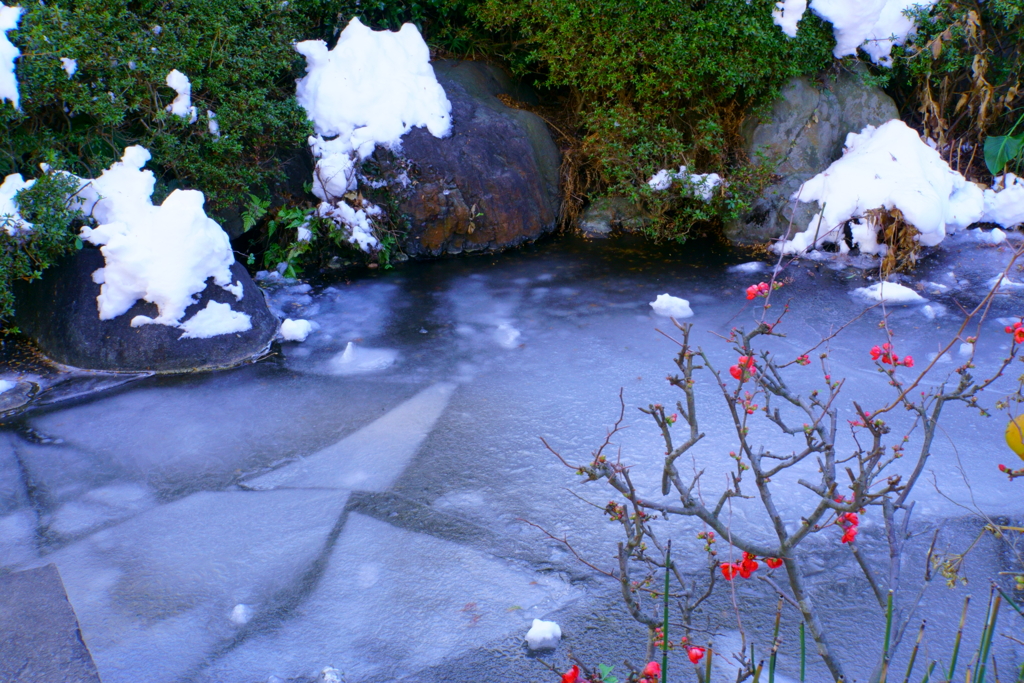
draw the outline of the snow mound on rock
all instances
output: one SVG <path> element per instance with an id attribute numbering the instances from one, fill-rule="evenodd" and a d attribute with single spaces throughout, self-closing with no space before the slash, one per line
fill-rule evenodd
<path id="1" fill-rule="evenodd" d="M 868 126 L 861 132 L 848 134 L 843 156 L 822 173 L 804 183 L 792 198 L 804 202 L 816 201 L 822 209 L 810 221 L 805 231 L 775 246 L 785 253 L 803 253 L 827 243 L 839 243 L 841 253 L 849 250 L 843 236 L 843 227 L 850 221 L 854 244 L 864 253 L 884 253 L 884 246 L 876 242 L 876 230 L 866 212 L 877 209 L 899 209 L 907 222 L 917 229 L 919 242 L 924 246 L 936 246 L 948 233 L 964 228 L 982 218 L 985 202 L 982 190 L 949 167 L 938 152 L 922 141 L 916 132 L 899 120 L 892 120 L 878 127 Z"/>
<path id="2" fill-rule="evenodd" d="M 240 332 L 241 318 L 229 316 L 219 308 L 228 304 L 209 304 L 202 318 L 198 314 L 184 325 L 180 324 L 185 311 L 205 288 L 208 279 L 238 297 L 241 283 L 234 283 L 231 268 L 235 260 L 227 234 L 203 210 L 205 199 L 202 192 L 195 190 L 174 190 L 159 207 L 150 201 L 156 180 L 151 171 L 141 169 L 150 158 L 149 151 L 138 145 L 126 149 L 122 158 L 94 180 L 80 179 L 81 189 L 78 196 L 84 213 L 91 214 L 98 224 L 96 228 L 84 227 L 80 234 L 82 239 L 101 247 L 106 266 L 94 272 L 93 279 L 102 286 L 97 301 L 101 321 L 125 314 L 139 298 L 157 305 L 158 317 L 135 316 L 130 325 L 159 324 L 184 328 L 187 336 L 202 336 L 200 330 L 216 329 L 214 317 L 229 332 Z M 247 323 L 250 316 L 237 312 Z"/>

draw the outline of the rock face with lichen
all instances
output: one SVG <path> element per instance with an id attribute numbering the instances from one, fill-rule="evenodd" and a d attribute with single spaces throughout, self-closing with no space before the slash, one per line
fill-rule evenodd
<path id="1" fill-rule="evenodd" d="M 408 186 L 399 191 L 399 209 L 406 219 L 408 233 L 402 249 L 411 256 L 427 256 L 502 249 L 533 240 L 556 228 L 560 206 L 559 179 L 560 154 L 543 119 L 514 105 L 531 100 L 531 94 L 515 87 L 501 71 L 484 63 L 441 60 L 433 64 L 436 75 L 452 105 L 453 132 L 448 138 L 437 139 L 424 129 L 414 129 L 402 139 L 401 159 L 388 152 L 375 153 L 377 162 L 385 176 L 395 177 L 398 164 L 407 170 Z"/>
<path id="2" fill-rule="evenodd" d="M 900 116 L 893 100 L 880 89 L 866 84 L 861 71 L 843 73 L 833 80 L 826 76 L 823 83 L 805 77 L 795 78 L 786 85 L 768 115 L 761 119 L 749 118 L 743 129 L 746 150 L 754 163 L 775 163 L 778 180 L 764 190 L 746 215 L 726 226 L 726 238 L 735 243 L 760 243 L 784 235 L 791 224 L 794 232 L 803 231 L 816 211 L 815 204 L 797 202 L 791 199 L 805 181 L 821 172 L 841 156 L 846 136 L 852 132 L 859 132 L 867 125 L 879 125 Z"/>

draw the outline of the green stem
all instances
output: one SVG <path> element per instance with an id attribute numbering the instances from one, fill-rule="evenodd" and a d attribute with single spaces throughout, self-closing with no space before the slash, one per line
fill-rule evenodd
<path id="1" fill-rule="evenodd" d="M 981 648 L 979 655 L 979 662 L 976 677 L 976 683 L 984 683 L 986 674 L 987 664 L 991 648 L 991 643 L 994 635 L 995 627 L 1002 599 L 1001 595 L 996 594 L 994 597 L 983 636 Z"/>
<path id="2" fill-rule="evenodd" d="M 804 683 L 806 678 L 806 649 L 805 630 L 805 626 L 802 621 L 800 624 L 800 659 L 801 657 L 800 666 L 800 683 Z"/>
<path id="3" fill-rule="evenodd" d="M 966 619 L 968 607 L 971 598 L 968 595 L 965 599 L 961 617 L 957 633 L 955 637 L 953 652 L 949 670 L 945 681 L 952 681 L 957 664 L 959 651 L 961 643 L 963 630 Z"/>
<path id="4" fill-rule="evenodd" d="M 936 661 L 932 661 L 928 668 L 924 677 L 921 683 L 929 683 L 930 678 L 935 667 L 937 662 Z"/>
<path id="5" fill-rule="evenodd" d="M 997 586 L 995 586 L 997 590 L 1004 600 L 1016 611 L 1022 616 L 1024 616 L 1024 612 L 1020 606 L 1018 605 Z"/>
<path id="6" fill-rule="evenodd" d="M 922 622 L 917 639 L 913 648 L 904 681 L 904 683 L 908 683 L 913 670 L 920 645 L 922 641 L 925 628 L 925 622 Z"/>
<path id="7" fill-rule="evenodd" d="M 775 677 L 775 672 L 777 657 L 777 652 L 779 645 L 779 633 L 781 614 L 783 603 L 781 597 L 778 602 L 774 628 L 772 648 L 769 663 L 769 683 L 774 683 Z"/>
<path id="8" fill-rule="evenodd" d="M 892 626 L 893 606 L 893 590 L 888 590 L 886 617 L 886 625 L 884 641 L 884 645 L 882 663 L 882 670 L 880 678 L 880 683 L 886 683 L 888 670 L 890 643 Z"/>
<path id="9" fill-rule="evenodd" d="M 669 599 L 670 579 L 671 557 L 671 539 L 667 543 L 665 561 L 664 597 L 663 608 L 662 655 L 662 666 L 661 683 L 667 682 L 668 660 L 669 630 Z"/>

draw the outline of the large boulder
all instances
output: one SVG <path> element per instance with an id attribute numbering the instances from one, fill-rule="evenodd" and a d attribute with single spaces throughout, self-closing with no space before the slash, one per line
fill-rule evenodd
<path id="1" fill-rule="evenodd" d="M 276 334 L 279 324 L 268 308 L 262 291 L 251 279 L 244 267 L 236 262 L 231 269 L 235 282 L 242 282 L 243 298 L 237 301 L 234 295 L 209 281 L 197 301 L 186 310 L 186 320 L 211 301 L 230 304 L 233 309 L 249 315 L 253 326 L 248 331 L 205 338 L 181 339 L 182 329 L 156 324 L 131 327 L 130 322 L 136 315 L 157 316 L 157 308 L 154 304 L 140 300 L 126 313 L 110 320 L 100 320 L 96 298 L 101 287 L 93 281 L 93 272 L 104 266 L 104 258 L 99 249 L 86 246 L 73 256 L 48 270 L 34 283 L 21 285 L 16 289 L 17 302 L 16 325 L 36 343 L 42 353 L 59 363 L 80 368 L 113 371 L 184 372 L 228 367 L 250 360 L 264 352 Z"/>
<path id="2" fill-rule="evenodd" d="M 452 105 L 453 134 L 443 139 L 434 138 L 426 129 L 415 128 L 403 138 L 400 162 L 407 165 L 411 181 L 398 206 L 407 219 L 408 234 L 403 249 L 410 256 L 430 256 L 507 248 L 532 240 L 556 228 L 560 207 L 559 176 L 560 154 L 543 119 L 514 105 L 518 102 L 529 102 L 530 94 L 514 86 L 500 69 L 478 62 L 440 60 L 432 66 Z M 387 152 L 379 151 L 376 157 L 382 168 L 395 167 L 396 159 Z M 512 108 L 497 98 L 505 94 Z"/>
<path id="3" fill-rule="evenodd" d="M 878 125 L 900 117 L 894 101 L 880 89 L 865 83 L 863 70 L 841 73 L 836 79 L 818 83 L 806 77 L 794 78 L 783 89 L 769 115 L 762 119 L 750 118 L 743 127 L 746 151 L 754 163 L 776 163 L 775 172 L 781 179 L 768 187 L 746 215 L 726 226 L 726 236 L 734 243 L 761 243 L 785 234 L 791 225 L 795 233 L 804 230 L 817 209 L 816 204 L 797 202 L 791 199 L 804 182 L 824 170 L 841 155 L 846 137 L 850 132 L 859 132 L 867 125 Z"/>

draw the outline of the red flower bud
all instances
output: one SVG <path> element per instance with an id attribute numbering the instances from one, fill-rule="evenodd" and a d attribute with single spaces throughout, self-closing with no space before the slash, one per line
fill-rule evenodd
<path id="1" fill-rule="evenodd" d="M 693 664 L 697 664 L 703 657 L 705 653 L 705 648 L 696 646 L 694 646 L 689 648 L 687 653 L 690 660 Z"/>
<path id="2" fill-rule="evenodd" d="M 561 683 L 577 683 L 579 676 L 580 671 L 578 665 L 573 665 L 571 669 L 563 674 L 561 678 Z"/>
<path id="3" fill-rule="evenodd" d="M 660 677 L 661 671 L 660 664 L 654 661 L 651 661 L 646 665 L 641 673 L 645 677 L 650 677 L 656 680 Z"/>
<path id="4" fill-rule="evenodd" d="M 774 569 L 779 567 L 783 564 L 783 560 L 779 558 L 765 558 L 765 562 L 769 568 Z"/>

